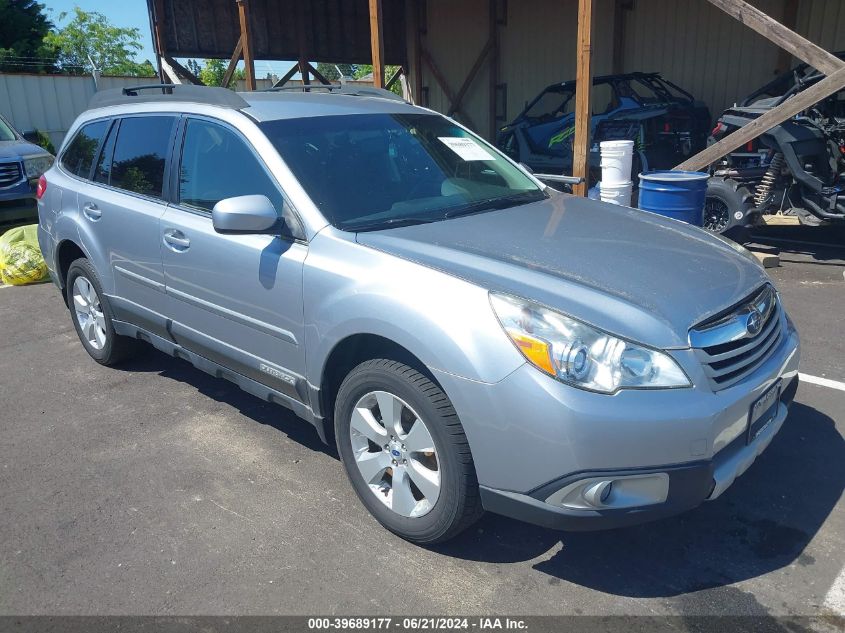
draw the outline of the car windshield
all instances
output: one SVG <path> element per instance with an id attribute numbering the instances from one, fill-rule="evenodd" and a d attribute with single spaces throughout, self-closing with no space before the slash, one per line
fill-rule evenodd
<path id="1" fill-rule="evenodd" d="M 322 116 L 262 122 L 260 126 L 327 220 L 340 229 L 354 231 L 374 230 L 394 226 L 437 221 L 460 215 L 510 207 L 545 198 L 546 194 L 524 173 L 489 145 L 442 116 L 425 114 L 379 114 Z"/>
<path id="2" fill-rule="evenodd" d="M 18 139 L 15 133 L 2 117 L 0 117 L 0 141 L 13 141 Z"/>

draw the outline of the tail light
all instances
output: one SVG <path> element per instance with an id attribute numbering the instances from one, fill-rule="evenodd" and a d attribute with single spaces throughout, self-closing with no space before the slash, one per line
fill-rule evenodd
<path id="1" fill-rule="evenodd" d="M 723 133 L 727 128 L 722 122 L 718 122 L 711 132 L 711 136 L 717 136 Z"/>
<path id="2" fill-rule="evenodd" d="M 671 132 L 671 124 L 667 121 L 668 122 L 664 122 L 663 130 L 666 134 L 667 133 Z"/>
<path id="3" fill-rule="evenodd" d="M 47 187 L 47 181 L 44 175 L 41 175 L 38 181 L 36 191 L 36 199 L 40 201 L 46 191 Z"/>

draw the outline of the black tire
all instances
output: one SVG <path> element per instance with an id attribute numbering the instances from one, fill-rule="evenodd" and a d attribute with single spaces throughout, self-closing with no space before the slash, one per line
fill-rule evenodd
<path id="1" fill-rule="evenodd" d="M 396 361 L 383 359 L 365 361 L 353 369 L 342 383 L 337 396 L 335 408 L 335 429 L 338 451 L 354 490 L 368 511 L 388 530 L 409 541 L 419 544 L 432 544 L 449 540 L 475 522 L 483 514 L 472 455 L 463 428 L 449 399 L 437 385 L 415 369 Z M 355 462 L 350 429 L 353 409 L 362 397 L 374 391 L 385 391 L 403 400 L 424 420 L 435 446 L 440 476 L 440 491 L 437 500 L 425 515 L 414 517 L 406 517 L 398 514 L 378 499 L 363 477 Z"/>
<path id="2" fill-rule="evenodd" d="M 129 359 L 138 353 L 141 344 L 137 340 L 117 335 L 113 326 L 113 314 L 96 272 L 90 262 L 84 258 L 80 258 L 71 263 L 67 273 L 66 284 L 67 302 L 74 327 L 84 348 L 95 361 L 106 366 L 111 366 Z M 96 348 L 87 338 L 83 332 L 81 324 L 75 308 L 73 293 L 74 285 L 80 276 L 88 281 L 96 294 L 97 299 L 102 312 L 104 324 L 105 341 L 101 348 Z"/>
<path id="3" fill-rule="evenodd" d="M 755 209 L 753 201 L 753 195 L 748 188 L 735 180 L 721 177 L 711 177 L 708 181 L 705 203 L 703 222 L 703 228 L 723 235 L 740 243 L 746 241 L 748 232 L 748 227 L 753 224 Z"/>

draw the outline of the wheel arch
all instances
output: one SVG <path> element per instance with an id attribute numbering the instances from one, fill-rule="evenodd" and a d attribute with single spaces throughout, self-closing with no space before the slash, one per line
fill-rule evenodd
<path id="1" fill-rule="evenodd" d="M 84 249 L 75 241 L 71 239 L 66 239 L 59 242 L 55 249 L 55 262 L 57 275 L 60 288 L 63 290 L 62 294 L 67 304 L 66 282 L 68 271 L 73 261 L 82 257 L 89 258 Z"/>
<path id="2" fill-rule="evenodd" d="M 442 386 L 433 373 L 419 357 L 406 347 L 388 337 L 371 333 L 359 333 L 349 335 L 338 341 L 328 354 L 322 367 L 315 401 L 324 420 L 324 440 L 329 441 L 333 433 L 334 406 L 339 388 L 344 379 L 354 367 L 368 360 L 383 358 L 403 363 L 417 370 L 446 393 Z"/>

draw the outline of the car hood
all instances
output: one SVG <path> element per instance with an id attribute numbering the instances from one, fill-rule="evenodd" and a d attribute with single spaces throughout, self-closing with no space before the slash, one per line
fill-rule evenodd
<path id="1" fill-rule="evenodd" d="M 749 251 L 697 228 L 655 214 L 558 193 L 551 198 L 526 205 L 438 222 L 357 234 L 358 243 L 461 277 L 486 288 L 531 299 L 626 338 L 661 348 L 688 348 L 688 329 L 699 322 L 740 302 L 769 279 Z"/>
<path id="2" fill-rule="evenodd" d="M 10 141 L 0 141 L 0 160 L 22 158 L 26 156 L 49 153 L 47 151 L 38 146 L 23 140 L 12 140 Z"/>

